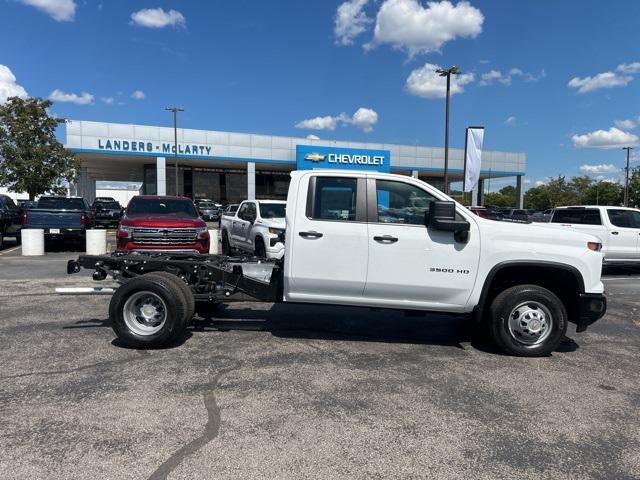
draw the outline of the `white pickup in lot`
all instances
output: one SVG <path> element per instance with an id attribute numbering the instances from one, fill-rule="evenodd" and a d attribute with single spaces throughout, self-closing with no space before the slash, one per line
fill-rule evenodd
<path id="1" fill-rule="evenodd" d="M 451 313 L 470 316 L 487 330 L 497 345 L 508 354 L 527 356 L 547 355 L 560 344 L 570 322 L 577 324 L 578 333 L 603 316 L 607 308 L 601 276 L 602 262 L 601 244 L 590 234 L 529 224 L 505 223 L 480 218 L 430 185 L 412 177 L 358 171 L 314 170 L 293 172 L 286 204 L 286 231 L 282 261 L 222 255 L 164 256 L 82 256 L 68 265 L 68 272 L 75 273 L 82 267 L 95 269 L 93 278 L 99 280 L 111 275 L 125 284 L 117 289 L 109 307 L 114 330 L 122 342 L 137 346 L 159 346 L 180 336 L 193 317 L 196 302 L 226 302 L 247 295 L 259 301 L 327 304 Z M 255 252 L 258 232 L 264 232 L 276 223 L 254 226 L 265 217 L 262 202 L 246 201 L 234 217 L 223 217 L 223 232 L 241 249 Z M 265 202 L 283 211 L 285 203 Z"/>
<path id="2" fill-rule="evenodd" d="M 604 264 L 640 263 L 640 210 L 631 208 L 612 206 L 569 206 L 556 208 L 552 215 L 550 223 L 544 225 L 549 227 L 586 233 L 597 237 L 603 246 Z"/>
<path id="3" fill-rule="evenodd" d="M 287 202 L 274 200 L 248 200 L 241 203 L 233 215 L 222 214 L 220 225 L 223 253 L 228 255 L 232 249 L 238 249 L 255 255 L 262 258 L 279 259 L 283 257 L 285 249 L 282 240 L 285 228 L 285 212 Z"/>

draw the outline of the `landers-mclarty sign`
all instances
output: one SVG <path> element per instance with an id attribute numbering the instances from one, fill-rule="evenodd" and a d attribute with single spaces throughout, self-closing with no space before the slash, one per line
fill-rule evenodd
<path id="1" fill-rule="evenodd" d="M 170 154 L 175 155 L 175 143 L 167 142 L 160 143 L 144 141 L 135 141 L 111 139 L 104 139 L 98 138 L 98 150 L 118 152 L 138 152 L 147 153 Z M 186 144 L 178 143 L 178 155 L 186 155 L 211 156 L 212 146 L 197 144 Z"/>

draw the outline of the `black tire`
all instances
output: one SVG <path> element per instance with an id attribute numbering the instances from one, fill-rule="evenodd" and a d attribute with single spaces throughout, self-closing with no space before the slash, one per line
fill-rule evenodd
<path id="1" fill-rule="evenodd" d="M 229 241 L 228 234 L 226 230 L 225 229 L 222 233 L 222 254 L 227 256 L 231 254 L 230 242 Z"/>
<path id="2" fill-rule="evenodd" d="M 0 249 L 4 248 L 3 247 L 4 241 L 4 236 L 2 231 L 0 231 Z"/>
<path id="3" fill-rule="evenodd" d="M 507 289 L 497 295 L 491 304 L 489 312 L 488 324 L 491 337 L 498 347 L 507 354 L 524 357 L 535 357 L 548 355 L 558 347 L 566 333 L 568 321 L 568 317 L 564 304 L 554 293 L 542 287 L 535 285 L 519 285 Z M 540 330 L 540 317 L 543 321 L 542 325 L 547 327 Z M 533 318 L 536 323 L 527 323 Z"/>
<path id="4" fill-rule="evenodd" d="M 263 238 L 261 237 L 256 237 L 255 240 L 255 244 L 254 253 L 256 257 L 261 258 L 266 258 L 266 249 Z"/>
<path id="5" fill-rule="evenodd" d="M 189 325 L 192 320 L 195 313 L 195 300 L 192 292 L 188 285 L 183 280 L 177 276 L 168 272 L 156 271 L 158 272 L 152 272 L 145 274 L 145 277 L 150 277 L 154 276 L 166 279 L 168 281 L 173 282 L 175 286 L 179 289 L 182 294 L 185 304 L 186 325 Z"/>
<path id="6" fill-rule="evenodd" d="M 109 316 L 112 322 L 112 327 L 118 338 L 125 345 L 134 347 L 149 348 L 161 347 L 182 336 L 186 326 L 186 308 L 184 299 L 181 291 L 175 284 L 160 276 L 149 276 L 145 275 L 130 280 L 118 288 L 111 299 L 109 310 Z M 130 328 L 125 317 L 125 308 L 129 299 L 135 295 L 149 292 L 162 300 L 166 309 L 166 317 L 157 332 L 146 334 L 140 334 Z"/>
<path id="7" fill-rule="evenodd" d="M 17 245 L 21 245 L 22 241 L 21 236 L 21 230 L 17 232 L 16 231 L 15 240 L 16 238 L 16 243 Z"/>

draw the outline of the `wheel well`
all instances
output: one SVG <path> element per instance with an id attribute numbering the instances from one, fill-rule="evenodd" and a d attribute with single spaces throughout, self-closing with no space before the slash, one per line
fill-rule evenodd
<path id="1" fill-rule="evenodd" d="M 537 285 L 547 289 L 554 293 L 564 303 L 570 321 L 575 322 L 577 318 L 579 295 L 584 289 L 581 280 L 580 273 L 569 268 L 550 265 L 514 265 L 512 266 L 505 266 L 496 271 L 488 280 L 489 284 L 483 289 L 480 307 L 483 312 L 487 312 L 489 306 L 496 296 L 507 288 L 517 285 L 530 284 Z"/>

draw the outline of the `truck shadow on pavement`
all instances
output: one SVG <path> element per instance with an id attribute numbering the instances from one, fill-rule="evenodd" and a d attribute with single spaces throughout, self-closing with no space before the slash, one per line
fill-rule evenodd
<path id="1" fill-rule="evenodd" d="M 392 310 L 375 310 L 351 307 L 315 305 L 275 304 L 268 310 L 228 308 L 228 306 L 220 306 L 214 311 L 194 319 L 192 328 L 194 332 L 219 331 L 266 331 L 277 337 L 286 338 L 337 341 L 349 341 L 416 344 L 423 345 L 439 345 L 465 350 L 464 342 L 470 344 L 472 348 L 488 353 L 502 355 L 489 339 L 468 317 L 457 315 L 410 313 Z M 570 338 L 566 337 L 556 351 L 565 353 L 577 350 L 580 346 Z"/>

